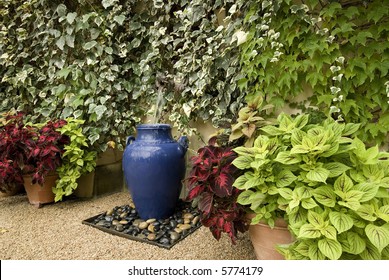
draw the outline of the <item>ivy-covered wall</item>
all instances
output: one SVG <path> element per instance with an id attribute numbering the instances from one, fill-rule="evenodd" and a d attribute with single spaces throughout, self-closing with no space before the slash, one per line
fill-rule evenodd
<path id="1" fill-rule="evenodd" d="M 1 0 L 0 8 L 0 112 L 13 109 L 23 110 L 33 119 L 74 116 L 86 120 L 84 130 L 91 142 L 99 149 L 105 150 L 110 140 L 122 145 L 127 135 L 133 134 L 135 125 L 154 114 L 157 97 L 162 96 L 163 109 L 156 121 L 170 122 L 183 133 L 192 134 L 195 121 L 211 122 L 215 127 L 229 127 L 248 97 L 262 95 L 266 103 L 275 105 L 275 109 L 263 111 L 266 118 L 288 105 L 306 111 L 313 111 L 318 118 L 321 113 L 330 114 L 340 120 L 362 123 L 361 137 L 367 142 L 385 143 L 389 126 L 388 98 L 389 92 L 388 72 L 389 66 L 389 1 L 368 0 L 295 0 L 166 0 Z M 307 87 L 312 93 L 308 99 L 301 99 L 301 94 Z"/>
<path id="2" fill-rule="evenodd" d="M 234 0 L 217 1 L 103 0 L 52 1 L 44 0 L 5 0 L 0 3 L 1 24 L 0 31 L 0 112 L 13 108 L 27 112 L 33 118 L 39 119 L 72 116 L 86 120 L 85 130 L 91 142 L 104 150 L 109 140 L 122 143 L 126 136 L 133 133 L 134 125 L 140 122 L 147 114 L 151 114 L 158 94 L 162 95 L 164 108 L 159 121 L 168 121 L 183 131 L 191 133 L 189 122 L 199 119 L 213 121 L 216 125 L 223 121 L 230 121 L 242 100 L 236 86 L 239 64 L 237 46 L 230 43 L 234 24 L 219 25 L 218 14 L 231 6 Z"/>
<path id="3" fill-rule="evenodd" d="M 363 0 L 310 0 L 294 1 L 290 0 L 270 1 L 249 1 L 242 29 L 247 40 L 242 44 L 241 61 L 245 77 L 239 81 L 241 89 L 247 91 L 249 95 L 261 95 L 277 109 L 283 108 L 286 104 L 305 111 L 325 112 L 342 121 L 363 123 L 358 136 L 365 141 L 372 144 L 376 142 L 380 144 L 386 142 L 389 129 L 389 113 L 388 109 L 389 95 L 389 1 Z M 311 94 L 309 98 L 295 102 L 296 97 L 308 88 Z"/>

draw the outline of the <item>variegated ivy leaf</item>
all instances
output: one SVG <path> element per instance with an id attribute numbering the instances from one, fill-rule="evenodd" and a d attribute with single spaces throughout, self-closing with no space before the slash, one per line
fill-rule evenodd
<path id="1" fill-rule="evenodd" d="M 248 33 L 241 30 L 240 30 L 235 33 L 234 33 L 233 37 L 233 41 L 237 41 L 237 46 L 238 46 L 244 43 L 245 41 L 246 43 Z"/>

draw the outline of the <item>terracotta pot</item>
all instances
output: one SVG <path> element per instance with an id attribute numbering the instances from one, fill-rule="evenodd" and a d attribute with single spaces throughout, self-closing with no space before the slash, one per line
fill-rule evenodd
<path id="1" fill-rule="evenodd" d="M 24 185 L 27 195 L 29 202 L 35 206 L 39 208 L 44 204 L 50 203 L 54 202 L 55 195 L 52 191 L 52 188 L 56 186 L 56 181 L 59 177 L 58 174 L 51 174 L 47 176 L 46 175 L 44 184 L 41 186 L 38 184 L 32 184 L 32 175 L 24 175 L 23 177 L 24 181 Z"/>
<path id="2" fill-rule="evenodd" d="M 276 249 L 276 245 L 283 244 L 288 244 L 293 242 L 293 238 L 287 227 L 287 223 L 282 219 L 278 219 L 275 223 L 275 227 L 273 229 L 265 223 L 261 223 L 254 225 L 250 225 L 249 229 L 249 233 L 250 239 L 253 245 L 257 259 L 262 260 L 283 260 L 284 258 Z M 250 219 L 253 217 L 251 215 Z"/>

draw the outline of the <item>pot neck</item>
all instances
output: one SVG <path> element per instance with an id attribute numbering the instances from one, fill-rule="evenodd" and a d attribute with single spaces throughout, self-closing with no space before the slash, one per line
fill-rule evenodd
<path id="1" fill-rule="evenodd" d="M 137 132 L 137 140 L 146 141 L 170 142 L 174 142 L 174 140 L 171 133 L 171 126 L 167 124 L 144 124 L 136 126 Z"/>

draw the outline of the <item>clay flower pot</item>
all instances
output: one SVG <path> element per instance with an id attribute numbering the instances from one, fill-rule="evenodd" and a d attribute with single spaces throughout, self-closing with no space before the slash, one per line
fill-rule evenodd
<path id="1" fill-rule="evenodd" d="M 264 222 L 249 226 L 249 233 L 250 239 L 253 245 L 257 259 L 262 260 L 284 260 L 284 257 L 276 250 L 276 246 L 280 244 L 288 244 L 294 241 L 292 234 L 288 230 L 286 221 L 282 219 L 277 219 L 274 228 L 272 228 Z M 250 220 L 254 215 L 249 216 Z"/>
<path id="2" fill-rule="evenodd" d="M 56 184 L 56 180 L 59 178 L 56 173 L 45 176 L 44 184 L 42 186 L 38 184 L 32 184 L 32 175 L 23 175 L 24 185 L 28 199 L 30 203 L 39 208 L 44 204 L 53 203 L 55 196 L 52 189 Z"/>

